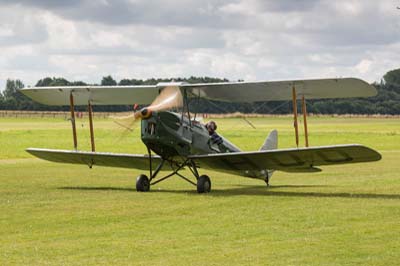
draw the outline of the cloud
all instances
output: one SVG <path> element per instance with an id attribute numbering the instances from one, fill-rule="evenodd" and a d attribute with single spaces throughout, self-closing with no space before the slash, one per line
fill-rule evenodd
<path id="1" fill-rule="evenodd" d="M 36 1 L 30 0 L 18 0 L 11 2 L 3 0 L 0 3 L 11 6 L 28 6 L 40 10 L 46 10 L 64 18 L 76 21 L 86 21 L 108 25 L 126 25 L 131 23 L 146 25 L 169 25 L 204 26 L 211 27 L 220 25 L 224 23 L 223 19 L 219 17 L 216 11 L 225 3 L 221 0 L 207 1 L 185 0 L 187 1 L 173 0 L 118 0 L 108 1 L 110 0 L 94 1 L 87 0 L 79 1 L 75 0 L 63 1 L 40 0 Z"/>
<path id="2" fill-rule="evenodd" d="M 253 1 L 253 5 L 257 6 L 259 9 L 265 12 L 281 12 L 285 13 L 290 12 L 303 12 L 308 11 L 316 6 L 317 6 L 320 1 L 318 0 L 303 0 L 295 1 L 289 0 L 271 1 L 255 0 L 251 0 Z"/>
<path id="3" fill-rule="evenodd" d="M 233 80 L 240 79 L 255 80 L 354 76 L 377 82 L 386 71 L 398 67 L 400 42 L 400 13 L 393 0 L 374 1 L 354 0 L 306 0 L 298 1 L 280 0 L 225 0 L 188 1 L 168 0 L 101 0 L 97 1 L 81 0 L 58 1 L 44 0 L 0 0 L 0 47 L 2 55 L 0 59 L 0 88 L 7 78 L 19 78 L 31 85 L 44 76 L 63 76 L 72 80 L 83 80 L 87 82 L 99 82 L 102 76 L 110 74 L 118 79 L 202 75 L 225 77 Z"/>
<path id="4" fill-rule="evenodd" d="M 48 34 L 46 30 L 46 26 L 41 19 L 40 15 L 33 14 L 26 10 L 20 10 L 19 16 L 15 16 L 8 8 L 4 8 L 0 6 L 0 46 L 10 46 L 22 44 L 35 44 L 44 42 L 48 39 Z"/>
<path id="5" fill-rule="evenodd" d="M 363 59 L 359 64 L 357 64 L 355 68 L 361 73 L 363 73 L 361 74 L 367 73 L 370 68 L 372 64 L 372 61 L 367 59 Z"/>

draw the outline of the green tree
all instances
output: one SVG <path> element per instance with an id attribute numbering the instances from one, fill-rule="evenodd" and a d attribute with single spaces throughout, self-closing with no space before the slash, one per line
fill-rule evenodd
<path id="1" fill-rule="evenodd" d="M 16 98 L 18 90 L 24 87 L 24 84 L 19 80 L 15 80 L 7 79 L 6 83 L 6 87 L 4 93 L 5 99 L 8 100 L 6 99 Z"/>
<path id="2" fill-rule="evenodd" d="M 0 110 L 5 109 L 4 102 L 4 97 L 2 92 L 0 90 Z"/>
<path id="3" fill-rule="evenodd" d="M 392 70 L 386 73 L 383 78 L 386 84 L 389 85 L 400 86 L 400 69 L 394 69 L 396 70 Z"/>
<path id="4" fill-rule="evenodd" d="M 386 73 L 383 78 L 384 82 L 384 88 L 388 90 L 395 91 L 396 93 L 400 93 L 400 69 L 396 69 Z"/>
<path id="5" fill-rule="evenodd" d="M 6 87 L 4 91 L 3 99 L 3 103 L 4 109 L 23 109 L 21 110 L 27 109 L 31 106 L 32 102 L 28 97 L 27 97 L 18 91 L 25 86 L 24 85 L 21 80 L 14 80 L 8 79 L 6 82 Z"/>
<path id="6" fill-rule="evenodd" d="M 117 84 L 120 85 L 143 85 L 143 80 L 133 79 L 123 79 Z"/>
<path id="7" fill-rule="evenodd" d="M 344 114 L 348 113 L 359 114 L 372 114 L 376 113 L 385 114 L 400 114 L 400 69 L 396 69 L 386 73 L 381 81 L 383 82 L 372 84 L 377 88 L 378 96 L 367 98 L 311 100 L 307 101 L 307 108 L 309 113 L 334 114 Z M 283 114 L 292 112 L 291 101 L 262 102 L 256 103 L 240 103 L 218 102 L 200 98 L 192 98 L 190 102 L 191 111 L 216 113 L 233 112 L 239 112 L 250 113 L 255 111 L 259 113 L 264 113 Z M 41 110 L 68 110 L 68 107 L 50 106 L 42 105 L 33 102 L 18 91 L 24 86 L 20 80 L 7 80 L 6 89 L 0 96 L 0 109 L 18 109 Z M 120 85 L 154 85 L 160 82 L 167 82 L 171 81 L 193 83 L 225 82 L 229 80 L 210 77 L 196 77 L 192 76 L 188 78 L 151 78 L 146 80 L 131 78 L 122 79 L 118 83 Z M 86 83 L 79 81 L 71 82 L 61 77 L 47 77 L 38 81 L 36 86 L 59 86 L 86 85 Z M 130 106 L 95 106 L 94 109 L 98 111 L 128 111 L 133 108 Z M 117 82 L 109 75 L 104 77 L 101 82 L 102 85 L 117 85 Z M 85 110 L 86 106 L 77 106 L 77 110 Z"/>
<path id="8" fill-rule="evenodd" d="M 101 82 L 101 86 L 102 85 L 110 86 L 117 85 L 117 82 L 110 76 L 112 75 L 108 75 L 108 76 L 103 77 Z"/>
<path id="9" fill-rule="evenodd" d="M 73 84 L 64 78 L 60 77 L 56 78 L 57 77 L 49 78 L 51 77 L 46 77 L 46 78 L 39 80 L 36 85 L 37 87 L 48 86 L 68 86 Z"/>
<path id="10" fill-rule="evenodd" d="M 51 82 L 52 84 L 53 79 L 49 77 L 45 77 L 47 78 L 41 79 L 37 82 L 35 86 L 40 87 L 46 86 L 50 86 Z"/>

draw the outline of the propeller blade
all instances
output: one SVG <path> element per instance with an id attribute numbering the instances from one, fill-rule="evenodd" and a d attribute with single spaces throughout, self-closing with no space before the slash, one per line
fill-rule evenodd
<path id="1" fill-rule="evenodd" d="M 136 111 L 132 114 L 126 116 L 118 117 L 111 117 L 117 125 L 121 126 L 127 130 L 132 131 L 136 122 L 144 118 L 149 118 L 153 111 L 161 111 L 179 107 L 183 106 L 183 98 L 180 90 L 178 86 L 168 86 L 163 89 L 160 93 L 148 107 L 145 107 L 138 111 Z"/>
<path id="2" fill-rule="evenodd" d="M 180 90 L 179 87 L 175 86 L 168 86 L 170 87 L 165 87 L 155 99 L 150 106 L 146 108 L 152 111 L 159 111 L 166 110 L 168 109 L 181 107 L 183 104 L 183 98 Z"/>
<path id="3" fill-rule="evenodd" d="M 113 121 L 113 122 L 122 127 L 126 129 L 127 130 L 132 132 L 133 130 L 133 128 L 127 126 L 119 122 L 115 121 Z"/>

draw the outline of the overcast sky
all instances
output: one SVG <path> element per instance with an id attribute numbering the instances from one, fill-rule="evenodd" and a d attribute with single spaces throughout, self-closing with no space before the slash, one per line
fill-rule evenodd
<path id="1" fill-rule="evenodd" d="M 103 76 L 111 74 L 115 79 L 132 78 L 207 76 L 249 80 L 273 80 L 327 77 L 359 77 L 371 82 L 380 80 L 383 74 L 392 69 L 400 67 L 400 10 L 396 8 L 400 2 L 395 0 L 297 0 L 239 0 L 235 1 L 215 0 L 88 0 L 84 1 L 74 0 L 55 1 L 51 0 L 0 0 L 0 88 L 4 87 L 6 78 L 20 78 L 27 85 L 34 85 L 38 79 L 48 76 L 64 77 L 70 80 L 81 80 L 91 83 L 100 81 Z"/>

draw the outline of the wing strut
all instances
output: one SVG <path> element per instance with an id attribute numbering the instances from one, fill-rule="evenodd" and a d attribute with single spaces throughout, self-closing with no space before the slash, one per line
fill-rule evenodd
<path id="1" fill-rule="evenodd" d="M 307 114 L 306 105 L 305 97 L 303 94 L 302 97 L 302 104 L 303 120 L 304 124 L 305 140 L 305 147 L 309 147 L 308 136 L 307 118 Z"/>
<path id="2" fill-rule="evenodd" d="M 78 150 L 77 143 L 77 136 L 75 116 L 74 105 L 74 97 L 72 91 L 70 94 L 70 110 L 71 116 L 70 120 L 71 120 L 73 136 L 74 150 Z M 93 109 L 90 99 L 88 102 L 88 113 L 89 119 L 90 133 L 91 147 L 91 151 L 95 153 L 95 143 L 94 136 L 93 117 Z"/>
<path id="3" fill-rule="evenodd" d="M 296 87 L 293 84 L 292 91 L 293 110 L 294 118 L 295 136 L 296 142 L 296 146 L 299 147 L 299 140 L 298 121 L 297 101 Z M 307 117 L 306 102 L 305 97 L 306 96 L 302 95 L 302 109 L 304 126 L 305 142 L 305 147 L 309 147 L 308 134 Z"/>
<path id="4" fill-rule="evenodd" d="M 93 122 L 92 115 L 93 109 L 92 111 L 92 106 L 90 101 L 88 101 L 88 112 L 89 118 L 90 132 L 91 144 L 91 148 L 92 152 L 95 152 L 95 148 L 94 135 Z"/>
<path id="5" fill-rule="evenodd" d="M 295 133 L 296 145 L 298 148 L 299 144 L 298 125 L 298 120 L 297 105 L 296 90 L 294 85 L 293 84 L 292 91 L 292 95 L 293 107 L 294 121 Z"/>
<path id="6" fill-rule="evenodd" d="M 70 104 L 71 122 L 72 126 L 73 136 L 74 149 L 77 150 L 77 138 L 76 127 L 75 120 L 74 103 L 74 98 L 72 92 L 70 94 Z"/>

